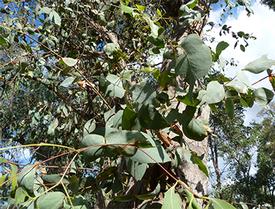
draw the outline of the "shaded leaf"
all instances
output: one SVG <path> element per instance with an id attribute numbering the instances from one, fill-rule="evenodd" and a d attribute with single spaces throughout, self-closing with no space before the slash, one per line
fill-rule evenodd
<path id="1" fill-rule="evenodd" d="M 83 132 L 84 136 L 88 134 L 90 134 L 94 131 L 96 127 L 96 123 L 94 119 L 91 119 L 89 120 L 85 123 Z"/>
<path id="2" fill-rule="evenodd" d="M 28 165 L 24 167 L 18 175 L 18 184 L 26 189 L 31 192 L 33 192 L 34 183 L 35 179 L 36 169 L 35 165 Z"/>
<path id="3" fill-rule="evenodd" d="M 213 59 L 214 62 L 218 60 L 220 55 L 222 52 L 222 51 L 226 49 L 229 45 L 227 42 L 223 41 L 222 41 L 218 43 L 216 47 L 216 51 L 215 55 Z"/>
<path id="4" fill-rule="evenodd" d="M 192 152 L 191 159 L 192 162 L 197 165 L 202 172 L 208 177 L 209 175 L 208 169 L 207 167 L 201 158 L 194 152 Z"/>
<path id="5" fill-rule="evenodd" d="M 53 135 L 55 132 L 56 127 L 57 129 L 58 124 L 58 120 L 56 117 L 50 124 L 48 128 L 48 129 L 47 133 L 51 135 Z"/>
<path id="6" fill-rule="evenodd" d="M 64 202 L 65 196 L 62 192 L 49 192 L 44 195 L 40 196 L 37 200 L 37 207 L 40 209 L 58 209 L 62 208 Z"/>
<path id="7" fill-rule="evenodd" d="M 263 106 L 268 104 L 273 98 L 274 97 L 274 93 L 270 90 L 265 88 L 259 88 L 255 90 L 254 89 L 255 100 L 258 104 L 263 105 Z"/>

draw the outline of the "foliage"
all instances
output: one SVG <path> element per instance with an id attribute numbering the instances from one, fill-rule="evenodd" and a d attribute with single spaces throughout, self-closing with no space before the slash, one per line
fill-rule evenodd
<path id="1" fill-rule="evenodd" d="M 24 208 L 116 208 L 151 207 L 178 208 L 188 204 L 188 208 L 210 207 L 217 208 L 235 208 L 223 200 L 203 196 L 193 189 L 179 174 L 181 169 L 180 162 L 184 160 L 194 163 L 204 174 L 208 175 L 208 171 L 200 155 L 187 145 L 187 141 L 200 142 L 212 133 L 208 123 L 201 116 L 208 105 L 214 110 L 226 102 L 226 111 L 231 115 L 235 105 L 252 106 L 255 100 L 265 105 L 273 98 L 273 92 L 267 89 L 255 89 L 247 83 L 243 71 L 234 79 L 212 75 L 212 67 L 227 44 L 220 45 L 214 53 L 203 41 L 201 35 L 209 14 L 211 3 L 207 4 L 203 1 L 193 1 L 183 5 L 180 1 L 151 1 L 147 3 L 143 1 L 92 0 L 40 1 L 5 1 L 1 3 L 0 34 L 1 60 L 0 78 L 1 82 L 1 124 L 3 141 L 20 143 L 20 145 L 0 148 L 1 152 L 9 151 L 19 148 L 30 147 L 37 162 L 26 166 L 3 159 L 3 173 L 1 177 L 2 194 L 9 205 L 14 205 Z M 267 63 L 257 60 L 244 69 L 256 73 L 267 70 Z M 275 63 L 268 59 L 268 68 Z"/>
<path id="2" fill-rule="evenodd" d="M 213 114 L 211 120 L 218 138 L 224 140 L 210 139 L 211 157 L 212 160 L 216 178 L 216 189 L 215 191 L 219 197 L 230 201 L 245 202 L 249 203 L 250 206 L 261 206 L 274 207 L 274 151 L 271 151 L 274 147 L 274 103 L 271 103 L 268 109 L 262 112 L 263 121 L 259 123 L 254 123 L 249 127 L 243 126 L 243 109 L 240 108 L 235 111 L 235 116 L 231 119 L 227 117 L 224 112 L 220 111 Z M 230 179 L 231 183 L 221 183 L 224 181 Z M 240 127 L 238 128 L 232 128 L 232 126 Z M 219 162 L 222 158 L 223 163 Z"/>

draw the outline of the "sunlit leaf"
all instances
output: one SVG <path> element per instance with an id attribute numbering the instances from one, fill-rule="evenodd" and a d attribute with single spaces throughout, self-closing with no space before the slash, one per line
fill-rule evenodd
<path id="1" fill-rule="evenodd" d="M 163 204 L 161 209 L 181 209 L 182 207 L 182 201 L 179 194 L 175 192 L 175 185 L 173 186 L 168 190 L 164 194 Z"/>
<path id="2" fill-rule="evenodd" d="M 210 198 L 211 203 L 214 209 L 236 209 L 235 207 L 224 200 L 219 199 L 215 198 Z"/>
<path id="3" fill-rule="evenodd" d="M 223 100 L 225 96 L 225 91 L 223 85 L 216 81 L 210 81 L 212 82 L 208 83 L 207 88 L 206 90 L 202 90 L 199 92 L 198 99 L 201 100 L 202 103 L 212 104 L 217 103 Z"/>
<path id="4" fill-rule="evenodd" d="M 67 88 L 68 87 L 74 82 L 75 78 L 76 77 L 68 77 L 64 80 L 63 80 L 61 84 L 59 85 L 64 87 Z"/>
<path id="5" fill-rule="evenodd" d="M 67 66 L 72 67 L 76 65 L 78 61 L 79 60 L 67 57 L 63 57 L 62 60 Z"/>
<path id="6" fill-rule="evenodd" d="M 270 59 L 266 56 L 268 55 L 264 55 L 259 58 L 247 64 L 243 69 L 244 70 L 257 74 L 262 72 L 270 68 L 274 65 L 275 65 L 275 60 Z"/>
<path id="7" fill-rule="evenodd" d="M 190 34 L 192 35 L 188 35 L 181 45 L 185 51 L 185 54 L 181 56 L 177 59 L 177 63 L 175 69 L 177 74 L 186 77 L 187 81 L 191 84 L 194 84 L 195 80 L 199 79 L 203 77 L 208 74 L 208 70 L 209 71 L 212 64 L 212 60 L 211 53 L 210 49 L 205 45 L 199 36 L 195 34 Z"/>

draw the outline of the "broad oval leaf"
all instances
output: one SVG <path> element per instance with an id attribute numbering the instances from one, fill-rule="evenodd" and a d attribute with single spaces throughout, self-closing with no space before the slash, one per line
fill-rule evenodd
<path id="1" fill-rule="evenodd" d="M 59 123 L 57 118 L 55 118 L 50 124 L 48 127 L 48 131 L 46 132 L 50 135 L 53 135 L 55 132 L 56 127 L 57 129 L 58 123 Z"/>
<path id="2" fill-rule="evenodd" d="M 216 47 L 216 53 L 214 54 L 213 61 L 216 62 L 219 58 L 219 57 L 223 50 L 225 50 L 229 45 L 227 42 L 223 41 L 222 41 L 218 43 Z"/>
<path id="3" fill-rule="evenodd" d="M 105 138 L 103 136 L 95 134 L 89 134 L 85 136 L 84 137 L 81 142 L 84 147 L 90 147 L 85 150 L 85 154 L 87 154 L 89 156 L 97 156 L 101 154 L 102 153 L 101 146 L 104 146 L 105 144 Z"/>
<path id="4" fill-rule="evenodd" d="M 23 187 L 27 189 L 28 191 L 33 192 L 34 183 L 35 179 L 36 169 L 35 165 L 28 165 L 24 167 L 18 175 L 18 184 Z"/>
<path id="5" fill-rule="evenodd" d="M 183 130 L 185 135 L 189 138 L 197 141 L 201 141 L 203 140 L 208 136 L 208 132 L 210 132 L 211 131 L 209 127 L 207 122 L 200 119 L 194 118 L 193 118 L 187 126 L 183 125 Z"/>
<path id="6" fill-rule="evenodd" d="M 185 51 L 185 55 L 178 58 L 177 63 L 175 68 L 176 72 L 176 74 L 181 75 L 187 79 L 188 83 L 192 83 L 193 84 L 196 80 L 201 78 L 208 74 L 208 70 L 209 71 L 212 64 L 212 60 L 211 53 L 210 49 L 204 44 L 200 37 L 196 34 L 190 34 L 192 35 L 188 35 L 181 45 Z"/>
<path id="7" fill-rule="evenodd" d="M 258 104 L 265 106 L 266 105 L 273 99 L 274 95 L 274 94 L 271 90 L 264 88 L 257 88 L 259 89 L 254 90 L 255 100 Z"/>
<path id="8" fill-rule="evenodd" d="M 125 93 L 125 89 L 123 87 L 121 79 L 117 76 L 112 74 L 108 74 L 110 75 L 107 75 L 106 80 L 110 82 L 110 83 L 107 88 L 106 93 L 107 94 L 110 96 L 115 97 L 121 98 L 123 97 Z"/>
<path id="9" fill-rule="evenodd" d="M 266 56 L 268 55 L 264 55 L 259 58 L 249 63 L 245 66 L 243 70 L 244 70 L 257 74 L 262 72 L 268 69 L 272 66 L 275 65 L 275 60 L 270 59 Z"/>
<path id="10" fill-rule="evenodd" d="M 212 205 L 214 209 L 236 209 L 234 206 L 223 200 L 215 198 L 210 198 L 211 204 Z"/>
<path id="11" fill-rule="evenodd" d="M 63 57 L 62 60 L 67 66 L 72 67 L 76 65 L 78 61 L 79 60 L 67 57 Z"/>
<path id="12" fill-rule="evenodd" d="M 76 77 L 68 77 L 64 80 L 63 80 L 61 84 L 59 85 L 64 87 L 67 88 L 68 87 L 74 82 L 75 78 Z"/>
<path id="13" fill-rule="evenodd" d="M 181 209 L 182 207 L 182 201 L 179 194 L 175 192 L 175 185 L 173 186 L 166 192 L 165 191 L 164 197 L 163 204 L 161 209 Z"/>
<path id="14" fill-rule="evenodd" d="M 37 200 L 37 207 L 40 209 L 59 209 L 63 207 L 65 197 L 64 193 L 60 192 L 49 192 L 44 195 L 40 196 Z"/>
<path id="15" fill-rule="evenodd" d="M 203 103 L 212 104 L 217 103 L 223 100 L 225 96 L 225 91 L 223 85 L 216 81 L 211 81 L 207 86 L 206 92 L 205 90 L 202 90 L 199 92 L 198 99 L 202 101 L 200 102 Z"/>

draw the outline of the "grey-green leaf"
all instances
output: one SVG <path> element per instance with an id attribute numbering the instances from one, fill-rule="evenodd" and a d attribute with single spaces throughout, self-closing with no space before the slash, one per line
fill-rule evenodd
<path id="1" fill-rule="evenodd" d="M 102 150 L 100 149 L 103 144 L 104 146 L 105 142 L 105 138 L 103 136 L 95 134 L 89 134 L 85 136 L 84 137 L 81 142 L 84 147 L 90 147 L 84 152 L 89 156 L 93 156 L 101 154 Z"/>
<path id="2" fill-rule="evenodd" d="M 270 68 L 274 65 L 275 65 L 275 60 L 270 59 L 266 56 L 268 55 L 264 55 L 259 58 L 249 63 L 245 66 L 243 70 L 244 70 L 257 74 L 262 72 Z"/>
<path id="3" fill-rule="evenodd" d="M 270 90 L 263 87 L 261 88 L 257 88 L 259 89 L 254 90 L 255 100 L 258 104 L 265 106 L 266 105 L 273 99 L 274 95 L 274 93 Z"/>
<path id="4" fill-rule="evenodd" d="M 37 200 L 37 207 L 40 209 L 59 209 L 63 207 L 65 197 L 64 193 L 60 192 L 49 192 L 44 195 L 40 196 Z"/>
<path id="5" fill-rule="evenodd" d="M 236 209 L 234 206 L 223 200 L 215 198 L 210 198 L 211 204 L 212 205 L 214 209 Z"/>
<path id="6" fill-rule="evenodd" d="M 173 186 L 166 192 L 165 191 L 164 197 L 163 204 L 161 209 L 181 209 L 182 207 L 182 201 L 180 197 L 180 195 L 175 192 L 175 185 Z"/>
<path id="7" fill-rule="evenodd" d="M 27 189 L 28 191 L 33 192 L 34 183 L 35 177 L 36 169 L 34 165 L 28 165 L 24 167 L 18 175 L 18 184 Z"/>
<path id="8" fill-rule="evenodd" d="M 188 35 L 181 45 L 185 51 L 185 55 L 178 58 L 177 63 L 175 69 L 177 74 L 187 78 L 188 83 L 193 83 L 194 81 L 203 77 L 208 74 L 209 71 L 212 64 L 212 60 L 210 48 L 205 45 L 199 36 L 195 34 L 190 34 L 192 35 Z"/>
<path id="9" fill-rule="evenodd" d="M 216 81 L 211 81 L 207 86 L 206 92 L 205 90 L 202 90 L 199 92 L 198 99 L 201 100 L 202 103 L 212 104 L 217 103 L 223 100 L 225 96 L 225 91 L 223 85 Z"/>
<path id="10" fill-rule="evenodd" d="M 58 124 L 58 120 L 56 117 L 50 124 L 48 128 L 48 129 L 47 133 L 51 135 L 54 134 L 56 127 L 57 129 Z"/>
<path id="11" fill-rule="evenodd" d="M 121 79 L 117 76 L 112 74 L 109 74 L 106 78 L 110 83 L 107 88 L 106 93 L 113 97 L 123 98 L 122 97 L 124 96 L 125 92 L 124 88 L 123 87 Z"/>
<path id="12" fill-rule="evenodd" d="M 63 57 L 62 60 L 67 66 L 72 67 L 76 65 L 78 61 L 79 60 L 67 57 Z"/>
<path id="13" fill-rule="evenodd" d="M 67 88 L 68 87 L 74 82 L 75 78 L 76 77 L 68 77 L 64 80 L 63 80 L 61 84 L 59 85 L 64 87 Z"/>

